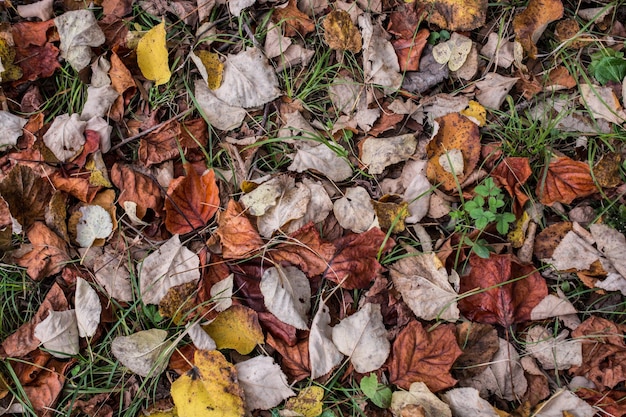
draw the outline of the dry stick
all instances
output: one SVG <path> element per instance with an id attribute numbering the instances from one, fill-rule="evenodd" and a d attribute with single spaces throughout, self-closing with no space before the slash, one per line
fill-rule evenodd
<path id="1" fill-rule="evenodd" d="M 169 119 L 149 128 L 135 135 L 122 140 L 121 142 L 111 147 L 110 151 L 116 150 L 130 142 L 140 138 L 150 133 L 175 120 L 179 120 L 189 114 L 196 109 L 190 108 L 182 113 Z"/>

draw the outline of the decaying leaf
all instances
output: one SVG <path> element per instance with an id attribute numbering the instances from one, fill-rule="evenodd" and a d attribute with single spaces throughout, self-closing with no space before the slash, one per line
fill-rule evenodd
<path id="1" fill-rule="evenodd" d="M 267 410 L 278 405 L 285 399 L 295 395 L 295 394 L 288 385 L 286 377 L 280 368 L 270 356 L 258 356 L 253 358 L 239 363 L 235 365 L 240 385 L 244 392 L 245 396 L 245 405 L 248 410 L 257 410 L 255 409 Z"/>
<path id="2" fill-rule="evenodd" d="M 332 329 L 330 326 L 331 319 L 328 307 L 321 300 L 318 306 L 318 310 L 313 319 L 309 336 L 309 353 L 311 372 L 311 378 L 315 379 L 328 373 L 334 368 L 340 364 L 343 359 L 343 355 L 337 348 L 332 341 Z"/>
<path id="3" fill-rule="evenodd" d="M 525 10 L 514 17 L 513 22 L 513 28 L 517 38 L 521 45 L 531 58 L 535 58 L 537 51 L 536 43 L 550 23 L 563 17 L 564 8 L 561 0 L 531 0 Z"/>
<path id="4" fill-rule="evenodd" d="M 382 315 L 378 304 L 367 303 L 356 313 L 344 319 L 332 329 L 332 340 L 339 351 L 349 357 L 356 371 L 360 373 L 365 373 L 379 369 L 387 359 L 390 351 L 390 344 L 387 338 L 387 333 L 382 320 Z"/>
<path id="5" fill-rule="evenodd" d="M 387 39 L 388 35 L 379 22 L 373 22 L 372 17 L 368 14 L 362 14 L 358 19 L 363 38 L 363 64 L 364 78 L 365 82 L 381 86 L 388 93 L 396 91 L 402 84 L 402 77 L 397 56 L 391 42 Z"/>
<path id="6" fill-rule="evenodd" d="M 244 403 L 244 392 L 239 383 L 236 369 L 220 352 L 216 351 L 197 350 L 194 355 L 194 368 L 174 381 L 171 387 L 171 394 L 179 417 L 196 417 L 201 415 L 209 417 L 240 417 L 245 414 Z"/>
<path id="7" fill-rule="evenodd" d="M 90 247 L 96 240 L 105 239 L 113 232 L 113 222 L 110 214 L 102 207 L 98 205 L 87 205 L 79 208 L 80 217 L 76 225 L 76 240 L 81 247 L 86 248 Z"/>
<path id="8" fill-rule="evenodd" d="M 264 336 L 259 324 L 257 312 L 247 307 L 240 305 L 234 305 L 217 315 L 215 320 L 203 327 L 216 343 L 218 349 L 234 349 L 238 352 L 243 355 L 249 354 L 257 345 L 264 343 Z"/>
<path id="9" fill-rule="evenodd" d="M 540 362 L 544 369 L 555 369 L 560 370 L 569 369 L 573 366 L 580 366 L 583 360 L 582 353 L 582 344 L 580 340 L 566 340 L 569 334 L 568 330 L 564 330 L 555 336 L 546 328 L 542 326 L 535 326 L 528 330 L 526 337 L 526 343 L 525 347 L 527 351 Z"/>
<path id="10" fill-rule="evenodd" d="M 309 203 L 311 199 L 311 190 L 302 183 L 296 183 L 292 177 L 283 178 L 281 193 L 273 206 L 269 208 L 263 215 L 257 218 L 257 224 L 260 235 L 266 238 L 270 238 L 274 232 L 280 230 L 283 226 L 288 225 L 290 221 L 300 219 L 306 214 Z"/>
<path id="11" fill-rule="evenodd" d="M 149 80 L 154 81 L 157 86 L 167 83 L 170 79 L 171 75 L 168 62 L 168 51 L 166 45 L 166 36 L 165 23 L 164 21 L 149 30 L 140 40 L 137 46 L 137 62 L 144 77 Z"/>
<path id="12" fill-rule="evenodd" d="M 131 282 L 128 260 L 123 254 L 118 253 L 107 247 L 101 255 L 97 256 L 94 262 L 93 268 L 96 280 L 105 290 L 110 297 L 123 302 L 128 302 L 133 300 L 133 292 Z"/>
<path id="13" fill-rule="evenodd" d="M 200 278 L 199 263 L 200 265 L 199 257 L 180 243 L 179 235 L 175 235 L 143 260 L 139 270 L 140 290 L 144 304 L 158 304 L 170 288 L 184 283 L 196 281 Z"/>
<path id="14" fill-rule="evenodd" d="M 324 33 L 324 39 L 330 48 L 341 51 L 345 50 L 357 53 L 361 51 L 362 45 L 362 38 L 360 33 L 352 21 L 349 13 L 343 10 L 333 10 L 327 15 L 323 21 Z"/>
<path id="15" fill-rule="evenodd" d="M 0 149 L 9 146 L 15 146 L 19 137 L 21 137 L 23 133 L 22 129 L 28 120 L 14 115 L 5 111 L 0 111 Z"/>
<path id="16" fill-rule="evenodd" d="M 310 223 L 289 236 L 289 241 L 278 245 L 272 250 L 271 255 L 272 259 L 277 263 L 285 261 L 299 268 L 310 277 L 324 273 L 329 266 L 329 262 L 333 257 L 335 253 L 335 247 L 332 243 L 323 241 L 320 236 L 319 232 L 314 223 Z"/>
<path id="17" fill-rule="evenodd" d="M 341 226 L 356 233 L 361 233 L 366 231 L 373 227 L 378 226 L 377 218 L 371 200 L 369 193 L 362 187 L 352 187 L 347 189 L 343 197 L 335 201 L 333 207 L 333 211 L 337 220 Z"/>
<path id="18" fill-rule="evenodd" d="M 152 374 L 156 375 L 160 374 L 167 364 L 167 359 L 160 357 L 165 351 L 168 345 L 165 341 L 168 335 L 166 330 L 158 329 L 151 329 L 134 333 L 128 336 L 119 336 L 114 339 L 111 344 L 111 350 L 114 356 L 125 366 L 135 373 L 141 376 L 146 377 Z"/>
<path id="19" fill-rule="evenodd" d="M 411 416 L 416 417 L 420 415 L 415 413 L 418 409 L 422 409 L 424 417 L 433 417 L 437 416 L 444 417 L 452 417 L 450 407 L 433 394 L 423 382 L 413 382 L 410 386 L 408 391 L 395 391 L 392 395 L 391 404 L 390 408 L 394 415 L 401 416 Z"/>
<path id="20" fill-rule="evenodd" d="M 219 237 L 222 248 L 222 256 L 226 259 L 244 259 L 264 245 L 263 241 L 254 227 L 244 212 L 240 204 L 231 199 L 228 203 L 225 211 L 218 213 L 218 228 L 216 233 Z"/>
<path id="21" fill-rule="evenodd" d="M 454 32 L 449 40 L 438 44 L 433 47 L 432 53 L 435 61 L 442 65 L 447 64 L 450 71 L 457 71 L 462 67 L 469 55 L 473 44 L 470 38 L 467 37 Z"/>
<path id="22" fill-rule="evenodd" d="M 53 231 L 41 222 L 35 222 L 27 231 L 28 238 L 32 245 L 32 250 L 16 260 L 19 265 L 27 268 L 27 272 L 31 279 L 38 281 L 44 278 L 57 273 L 63 269 L 65 263 L 70 260 L 68 252 L 67 243 Z"/>
<path id="23" fill-rule="evenodd" d="M 208 88 L 207 83 L 202 80 L 195 81 L 195 88 L 194 93 L 201 111 L 206 117 L 208 122 L 217 129 L 228 131 L 236 128 L 240 126 L 246 116 L 246 111 L 243 107 L 230 105 L 220 99 Z"/>
<path id="24" fill-rule="evenodd" d="M 91 60 L 91 47 L 96 47 L 102 45 L 105 41 L 105 36 L 100 28 L 92 11 L 86 10 L 67 11 L 54 19 L 61 42 L 60 47 L 62 57 L 66 59 L 77 72 L 88 66 Z"/>
<path id="25" fill-rule="evenodd" d="M 399 136 L 386 138 L 367 138 L 359 143 L 360 157 L 361 162 L 367 167 L 367 171 L 371 174 L 381 174 L 387 166 L 406 160 L 414 153 L 417 146 L 417 140 L 413 134 L 407 134 Z"/>
<path id="26" fill-rule="evenodd" d="M 563 416 L 586 417 L 592 417 L 596 415 L 598 411 L 571 391 L 567 390 L 559 390 L 545 402 L 541 404 L 541 410 L 536 415 L 536 417 L 559 417 Z"/>
<path id="27" fill-rule="evenodd" d="M 443 394 L 443 400 L 449 405 L 455 416 L 460 417 L 472 417 L 476 416 L 487 417 L 496 417 L 500 416 L 490 404 L 484 399 L 480 397 L 478 390 L 469 387 L 467 388 L 455 388 Z"/>
<path id="28" fill-rule="evenodd" d="M 34 336 L 39 339 L 45 348 L 49 350 L 52 355 L 59 358 L 65 358 L 79 353 L 79 333 L 75 310 L 67 310 L 65 311 L 50 311 L 48 317 L 36 326 L 34 332 Z"/>
<path id="29" fill-rule="evenodd" d="M 455 367 L 457 370 L 457 374 L 465 378 L 469 378 L 477 375 L 483 372 L 499 349 L 498 334 L 495 328 L 490 325 L 466 321 L 457 325 L 457 343 L 463 348 L 463 354 L 455 361 Z"/>
<path id="30" fill-rule="evenodd" d="M 293 415 L 307 417 L 316 417 L 321 415 L 323 410 L 323 405 L 322 401 L 324 396 L 324 388 L 317 386 L 310 386 L 303 389 L 298 393 L 297 397 L 289 399 L 285 405 L 285 409 L 296 414 Z"/>
<path id="31" fill-rule="evenodd" d="M 499 109 L 512 87 L 515 85 L 519 78 L 511 77 L 505 77 L 496 73 L 488 73 L 483 80 L 476 83 L 476 87 L 481 90 L 476 94 L 476 100 L 485 107 L 495 109 Z"/>
<path id="32" fill-rule="evenodd" d="M 42 177 L 29 167 L 19 164 L 14 167 L 0 183 L 0 193 L 8 205 L 12 216 L 26 229 L 36 222 L 45 220 L 45 214 L 48 203 L 52 198 L 53 193 L 53 189 L 49 181 Z"/>
<path id="33" fill-rule="evenodd" d="M 88 282 L 77 276 L 75 299 L 75 311 L 78 329 L 80 337 L 90 337 L 94 335 L 100 322 L 100 315 L 102 310 L 102 306 L 96 291 L 92 288 Z"/>
<path id="34" fill-rule="evenodd" d="M 423 9 L 429 13 L 427 19 L 430 23 L 451 31 L 470 31 L 478 28 L 484 25 L 487 15 L 488 2 L 485 0 L 458 1 L 454 0 L 419 0 L 416 4 L 417 10 Z"/>
<path id="35" fill-rule="evenodd" d="M 559 157 L 551 160 L 544 175 L 545 181 L 540 182 L 537 186 L 536 192 L 542 204 L 551 205 L 557 202 L 567 204 L 571 203 L 574 199 L 588 196 L 597 192 L 597 188 L 591 176 L 591 170 L 587 163 L 580 161 L 575 161 L 568 157 Z"/>
<path id="36" fill-rule="evenodd" d="M 85 138 L 84 133 L 87 122 L 81 120 L 78 114 L 69 115 L 65 114 L 56 117 L 49 129 L 44 136 L 43 140 L 46 145 L 54 154 L 59 161 L 64 162 L 70 161 L 76 157 L 82 150 L 85 143 Z"/>
<path id="37" fill-rule="evenodd" d="M 193 50 L 190 54 L 191 59 L 196 65 L 202 77 L 207 84 L 209 89 L 214 90 L 221 86 L 223 77 L 224 65 L 219 58 L 218 54 L 204 50 L 199 50 L 194 53 Z"/>
<path id="38" fill-rule="evenodd" d="M 339 156 L 337 152 L 325 144 L 321 143 L 313 146 L 305 145 L 298 146 L 296 153 L 293 157 L 293 163 L 287 168 L 291 171 L 302 172 L 306 170 L 311 170 L 326 176 L 331 180 L 337 182 L 343 181 L 352 176 L 352 168 L 347 160 Z M 339 144 L 332 144 L 335 146 L 343 149 Z"/>
<path id="39" fill-rule="evenodd" d="M 260 288 L 264 298 L 265 305 L 270 312 L 275 315 L 278 319 L 299 329 L 308 329 L 307 322 L 307 314 L 310 308 L 311 291 L 309 282 L 306 276 L 298 268 L 291 266 L 285 267 L 277 266 L 266 269 L 261 279 Z"/>
<path id="40" fill-rule="evenodd" d="M 596 85 L 586 84 L 581 84 L 580 89 L 581 95 L 580 100 L 582 104 L 588 107 L 593 117 L 604 119 L 612 123 L 621 124 L 626 121 L 626 112 L 622 107 L 616 95 L 610 87 L 601 87 Z"/>
<path id="41" fill-rule="evenodd" d="M 296 0 L 289 0 L 285 7 L 276 7 L 273 12 L 271 18 L 273 22 L 282 24 L 284 36 L 293 37 L 297 35 L 304 36 L 315 30 L 315 23 L 304 13 L 298 9 Z"/>

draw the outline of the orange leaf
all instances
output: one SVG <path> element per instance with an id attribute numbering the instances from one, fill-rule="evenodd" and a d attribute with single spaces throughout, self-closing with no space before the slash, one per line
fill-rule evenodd
<path id="1" fill-rule="evenodd" d="M 75 364 L 75 358 L 68 361 L 63 361 L 56 359 L 51 359 L 39 372 L 33 382 L 23 387 L 25 393 L 38 416 L 50 416 L 54 414 L 52 410 L 63 387 L 65 380 L 65 372 Z"/>
<path id="2" fill-rule="evenodd" d="M 439 26 L 440 28 L 452 31 L 468 31 L 476 29 L 484 25 L 487 16 L 488 0 L 418 0 L 416 3 L 417 10 L 425 10 L 428 14 L 427 19 L 429 23 Z"/>
<path id="3" fill-rule="evenodd" d="M 284 35 L 288 37 L 292 37 L 297 35 L 304 36 L 315 29 L 315 24 L 308 16 L 297 8 L 297 0 L 289 0 L 287 6 L 282 8 L 275 8 L 272 14 L 272 21 L 275 23 L 284 23 L 283 27 Z"/>
<path id="4" fill-rule="evenodd" d="M 474 255 L 470 257 L 470 273 L 462 277 L 460 285 L 461 293 L 480 289 L 480 292 L 461 299 L 458 304 L 461 311 L 468 319 L 482 323 L 493 324 L 497 323 L 506 328 L 515 323 L 519 323 L 530 320 L 530 314 L 533 308 L 546 297 L 548 292 L 545 280 L 532 265 L 521 265 L 509 254 L 503 255 L 492 255 L 487 259 L 480 258 Z"/>
<path id="5" fill-rule="evenodd" d="M 585 197 L 593 194 L 598 190 L 592 179 L 589 165 L 580 161 L 575 161 L 568 157 L 560 157 L 552 160 L 548 166 L 545 175 L 545 181 L 540 181 L 535 192 L 539 196 L 541 204 L 550 205 L 556 202 L 567 204 L 571 203 L 575 198 Z"/>
<path id="6" fill-rule="evenodd" d="M 453 324 L 448 324 L 439 326 L 431 332 L 427 332 L 419 322 L 414 320 L 409 323 L 398 335 L 393 344 L 392 351 L 388 365 L 390 376 L 390 382 L 404 389 L 408 390 L 413 382 L 424 382 L 432 393 L 454 386 L 457 382 L 450 374 L 450 370 L 456 359 L 463 353 L 457 344 Z"/>
<path id="7" fill-rule="evenodd" d="M 272 259 L 277 263 L 286 261 L 299 268 L 309 277 L 321 274 L 328 268 L 329 264 L 335 253 L 335 246 L 331 243 L 322 241 L 318 231 L 312 222 L 292 234 L 287 242 L 279 244 L 272 250 L 271 255 Z"/>
<path id="8" fill-rule="evenodd" d="M 66 242 L 42 222 L 35 222 L 29 229 L 27 233 L 28 238 L 33 246 L 32 250 L 16 260 L 19 265 L 27 268 L 27 272 L 31 279 L 37 281 L 59 272 L 63 269 L 65 262 L 70 261 Z"/>
<path id="9" fill-rule="evenodd" d="M 111 169 L 111 181 L 120 191 L 118 201 L 119 205 L 123 207 L 126 202 L 131 202 L 137 205 L 136 215 L 139 219 L 143 219 L 146 214 L 148 209 L 152 209 L 159 216 L 163 206 L 163 197 L 159 186 L 150 178 L 140 173 L 129 166 L 123 164 L 115 163 Z"/>
<path id="10" fill-rule="evenodd" d="M 513 18 L 513 28 L 517 39 L 531 58 L 535 58 L 537 52 L 536 43 L 545 30 L 549 23 L 559 19 L 563 16 L 564 8 L 561 0 L 530 0 L 526 9 Z"/>
<path id="11" fill-rule="evenodd" d="M 166 213 L 165 224 L 168 231 L 174 234 L 184 234 L 205 226 L 218 210 L 219 206 L 219 190 L 216 183 L 214 170 L 210 170 L 200 176 L 191 165 L 187 164 L 186 169 L 187 175 L 178 181 L 173 180 L 168 191 L 169 198 L 165 201 L 165 209 Z"/>
<path id="12" fill-rule="evenodd" d="M 216 233 L 219 237 L 222 248 L 222 254 L 225 259 L 244 259 L 250 257 L 250 254 L 262 247 L 264 243 L 259 234 L 245 214 L 243 209 L 239 203 L 231 199 L 228 203 L 225 211 L 218 214 L 218 228 Z"/>

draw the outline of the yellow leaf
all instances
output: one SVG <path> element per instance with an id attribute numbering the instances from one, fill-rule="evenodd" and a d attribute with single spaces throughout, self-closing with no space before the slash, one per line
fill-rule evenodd
<path id="1" fill-rule="evenodd" d="M 516 221 L 515 228 L 508 233 L 507 238 L 511 243 L 514 248 L 520 248 L 524 243 L 526 239 L 526 231 L 529 225 L 530 217 L 527 211 L 524 211 L 521 217 Z"/>
<path id="2" fill-rule="evenodd" d="M 428 11 L 427 21 L 430 23 L 451 31 L 470 31 L 483 26 L 486 20 L 488 4 L 488 0 L 417 0 L 417 10 L 424 10 Z"/>
<path id="3" fill-rule="evenodd" d="M 14 49 L 8 44 L 6 40 L 0 38 L 0 67 L 2 70 L 0 73 L 0 78 L 2 82 L 14 81 L 20 79 L 23 75 L 20 67 L 14 64 L 16 53 Z"/>
<path id="4" fill-rule="evenodd" d="M 219 351 L 196 350 L 194 357 L 194 368 L 176 380 L 171 387 L 171 395 L 177 410 L 178 417 L 194 417 L 198 416 L 211 417 L 239 417 L 245 414 L 242 388 L 239 385 L 235 367 L 227 361 Z"/>
<path id="5" fill-rule="evenodd" d="M 195 52 L 195 53 L 205 67 L 207 75 L 207 84 L 209 89 L 214 90 L 220 87 L 222 80 L 223 73 L 224 69 L 224 64 L 220 60 L 218 54 L 203 50 Z"/>
<path id="6" fill-rule="evenodd" d="M 239 353 L 244 355 L 250 353 L 256 345 L 264 343 L 264 337 L 258 321 L 257 313 L 253 310 L 247 307 L 240 305 L 234 305 L 229 308 L 218 315 L 214 321 L 203 327 L 215 342 L 218 349 L 222 349 L 227 348 L 234 349 Z"/>
<path id="7" fill-rule="evenodd" d="M 321 387 L 315 386 L 311 386 L 300 391 L 297 397 L 289 399 L 286 404 L 285 408 L 300 414 L 306 417 L 316 417 L 322 414 L 322 400 L 324 395 L 324 391 Z"/>
<path id="8" fill-rule="evenodd" d="M 469 104 L 467 109 L 461 111 L 461 114 L 473 120 L 475 120 L 480 127 L 484 126 L 486 122 L 486 109 L 479 103 L 477 101 L 471 100 Z"/>
<path id="9" fill-rule="evenodd" d="M 166 83 L 170 80 L 171 74 L 168 63 L 168 53 L 166 45 L 166 38 L 165 23 L 164 21 L 150 30 L 142 37 L 137 46 L 137 61 L 140 69 L 144 77 L 149 80 L 155 81 L 155 85 L 161 85 Z"/>
<path id="10" fill-rule="evenodd" d="M 336 10 L 329 13 L 323 21 L 324 33 L 324 39 L 331 49 L 336 50 L 347 50 L 356 53 L 360 52 L 362 48 L 362 37 L 359 31 L 353 23 L 348 12 L 341 10 Z"/>
<path id="11" fill-rule="evenodd" d="M 392 233 L 399 233 L 405 230 L 405 226 L 404 219 L 409 216 L 408 203 L 401 200 L 401 197 L 393 195 L 385 195 L 378 201 L 372 199 L 372 204 L 378 218 L 381 229 L 385 231 L 392 229 Z"/>

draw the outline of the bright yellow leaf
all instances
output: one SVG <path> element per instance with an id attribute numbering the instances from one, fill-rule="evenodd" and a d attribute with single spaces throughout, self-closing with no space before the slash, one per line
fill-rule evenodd
<path id="1" fill-rule="evenodd" d="M 239 353 L 244 355 L 250 353 L 256 345 L 264 343 L 264 337 L 258 321 L 257 313 L 253 310 L 247 307 L 240 305 L 234 305 L 229 308 L 218 315 L 214 321 L 203 327 L 215 342 L 219 350 L 225 348 L 234 349 Z"/>
<path id="2" fill-rule="evenodd" d="M 486 122 L 486 110 L 479 102 L 472 100 L 469 103 L 468 108 L 461 111 L 461 114 L 467 117 L 476 121 L 480 127 L 484 126 Z"/>
<path id="3" fill-rule="evenodd" d="M 219 351 L 196 350 L 194 357 L 194 368 L 176 380 L 171 387 L 171 395 L 177 410 L 178 417 L 237 417 L 244 416 L 245 412 L 242 389 L 239 385 L 235 368 Z"/>
<path id="4" fill-rule="evenodd" d="M 220 87 L 222 80 L 223 73 L 224 69 L 224 64 L 220 60 L 218 54 L 203 50 L 194 52 L 200 60 L 206 70 L 206 78 L 209 89 L 214 90 Z"/>
<path id="5" fill-rule="evenodd" d="M 322 402 L 324 394 L 324 390 L 320 387 L 316 386 L 312 386 L 304 389 L 294 398 L 289 399 L 286 404 L 285 408 L 300 414 L 306 417 L 316 417 L 322 414 Z"/>
<path id="6" fill-rule="evenodd" d="M 166 83 L 170 80 L 171 74 L 168 63 L 168 51 L 166 45 L 166 38 L 165 23 L 163 22 L 150 30 L 142 37 L 137 46 L 137 61 L 140 69 L 144 77 L 149 80 L 155 81 L 155 85 L 161 85 Z"/>

